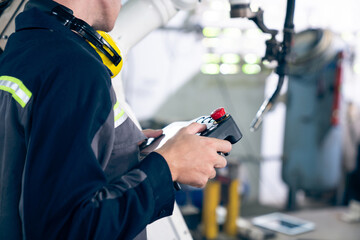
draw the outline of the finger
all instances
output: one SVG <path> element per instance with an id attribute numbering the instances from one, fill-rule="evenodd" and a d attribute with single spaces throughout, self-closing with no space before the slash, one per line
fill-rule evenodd
<path id="1" fill-rule="evenodd" d="M 214 163 L 214 168 L 222 168 L 226 167 L 227 163 L 227 162 L 226 158 L 223 157 L 219 155 L 218 160 L 217 158 L 215 165 Z"/>
<path id="2" fill-rule="evenodd" d="M 211 141 L 214 141 L 212 142 L 215 147 L 215 149 L 217 152 L 228 153 L 230 152 L 232 148 L 232 144 L 229 141 L 220 139 L 212 138 L 211 137 Z"/>
<path id="3" fill-rule="evenodd" d="M 152 129 L 146 129 L 142 131 L 147 138 L 155 138 L 160 136 L 163 132 L 163 130 L 159 129 L 156 130 Z"/>
<path id="4" fill-rule="evenodd" d="M 216 176 L 216 171 L 214 168 L 210 176 L 209 175 L 209 179 L 214 179 Z"/>
<path id="5" fill-rule="evenodd" d="M 184 131 L 188 131 L 186 132 L 190 134 L 194 134 L 204 131 L 206 129 L 206 125 L 194 122 L 195 123 L 192 123 L 188 126 L 184 128 Z"/>

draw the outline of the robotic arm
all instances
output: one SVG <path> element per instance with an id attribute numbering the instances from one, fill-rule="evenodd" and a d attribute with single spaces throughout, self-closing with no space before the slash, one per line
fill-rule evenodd
<path id="1" fill-rule="evenodd" d="M 283 84 L 284 78 L 288 71 L 288 64 L 294 32 L 294 26 L 293 22 L 295 6 L 295 0 L 287 0 L 287 6 L 286 15 L 283 33 L 284 31 L 283 41 L 279 42 L 276 40 L 277 30 L 268 29 L 263 22 L 263 10 L 259 9 L 257 12 L 253 12 L 250 8 L 250 0 L 229 0 L 231 7 L 230 14 L 232 18 L 238 18 L 236 17 L 247 18 L 253 21 L 264 33 L 271 34 L 271 39 L 266 41 L 266 52 L 263 60 L 273 61 L 273 60 L 277 61 L 278 65 L 275 71 L 278 74 L 279 78 L 277 86 L 272 96 L 264 101 L 252 122 L 250 128 L 251 131 L 256 131 L 261 124 L 264 114 L 269 111 L 274 104 L 279 94 Z"/>
<path id="2" fill-rule="evenodd" d="M 123 56 L 126 60 L 126 56 L 130 48 L 136 44 L 148 34 L 154 30 L 164 25 L 180 10 L 190 10 L 195 8 L 199 0 L 131 0 L 126 2 L 122 8 L 116 22 L 115 27 L 110 34 L 111 34 L 122 52 Z"/>

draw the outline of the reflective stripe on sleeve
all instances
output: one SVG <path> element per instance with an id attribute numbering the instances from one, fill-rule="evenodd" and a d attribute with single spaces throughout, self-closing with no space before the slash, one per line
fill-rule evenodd
<path id="1" fill-rule="evenodd" d="M 114 116 L 115 128 L 116 128 L 122 124 L 127 118 L 128 117 L 124 110 L 121 108 L 119 102 L 117 102 L 114 106 L 113 108 L 114 112 Z"/>
<path id="2" fill-rule="evenodd" d="M 22 81 L 14 77 L 6 76 L 0 76 L 0 90 L 2 90 L 11 93 L 13 98 L 20 104 L 23 109 L 29 101 L 32 95 L 32 94 L 25 86 L 22 82 Z"/>

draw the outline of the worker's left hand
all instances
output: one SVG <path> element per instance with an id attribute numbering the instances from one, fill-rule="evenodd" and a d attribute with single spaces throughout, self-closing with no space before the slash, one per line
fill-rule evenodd
<path id="1" fill-rule="evenodd" d="M 142 130 L 143 134 L 148 138 L 156 138 L 162 135 L 163 134 L 163 130 L 161 129 L 153 130 L 155 129 L 144 129 L 146 130 Z M 143 143 L 145 140 L 138 143 L 139 145 Z"/>

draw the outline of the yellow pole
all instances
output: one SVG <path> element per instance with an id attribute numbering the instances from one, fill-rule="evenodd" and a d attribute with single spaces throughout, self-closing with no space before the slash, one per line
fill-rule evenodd
<path id="1" fill-rule="evenodd" d="M 214 239 L 218 237 L 218 233 L 219 231 L 216 216 L 216 209 L 219 203 L 220 199 L 220 193 L 221 183 L 218 181 L 209 181 L 206 186 L 204 190 L 203 207 L 202 215 L 203 229 L 203 236 L 207 239 Z"/>
<path id="2" fill-rule="evenodd" d="M 240 202 L 240 198 L 238 192 L 239 181 L 237 179 L 233 179 L 235 180 L 232 180 L 229 187 L 228 196 L 227 213 L 225 222 L 224 227 L 225 233 L 230 236 L 236 236 L 237 232 L 236 220 L 237 220 L 239 213 Z"/>

